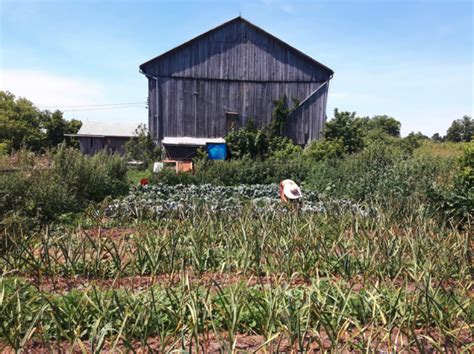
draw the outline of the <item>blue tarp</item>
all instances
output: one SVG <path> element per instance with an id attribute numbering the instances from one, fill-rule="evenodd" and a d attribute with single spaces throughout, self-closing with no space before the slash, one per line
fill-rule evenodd
<path id="1" fill-rule="evenodd" d="M 214 160 L 225 160 L 227 156 L 227 147 L 225 143 L 207 143 L 207 150 L 209 159 Z"/>

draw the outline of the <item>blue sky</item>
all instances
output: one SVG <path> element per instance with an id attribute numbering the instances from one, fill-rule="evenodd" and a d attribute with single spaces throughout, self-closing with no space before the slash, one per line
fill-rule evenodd
<path id="1" fill-rule="evenodd" d="M 403 136 L 414 130 L 430 135 L 436 132 L 445 133 L 451 122 L 473 112 L 473 6 L 471 1 L 407 1 L 372 0 L 348 1 L 328 0 L 300 1 L 278 0 L 228 1 L 94 1 L 90 0 L 48 1 L 0 0 L 0 70 L 0 88 L 31 99 L 38 107 L 58 108 L 64 111 L 66 117 L 92 121 L 147 122 L 147 112 L 143 103 L 147 97 L 147 81 L 138 71 L 138 66 L 149 59 L 239 14 L 333 69 L 335 74 L 331 83 L 328 104 L 328 117 L 332 117 L 333 109 L 356 111 L 360 116 L 386 114 L 401 120 Z M 91 105 L 135 103 L 129 106 L 91 106 Z"/>

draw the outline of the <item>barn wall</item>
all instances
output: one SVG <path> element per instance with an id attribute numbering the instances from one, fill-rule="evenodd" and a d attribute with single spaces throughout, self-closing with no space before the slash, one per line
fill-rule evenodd
<path id="1" fill-rule="evenodd" d="M 129 138 L 119 137 L 79 137 L 80 147 L 81 152 L 88 155 L 92 155 L 96 153 L 101 150 L 106 150 L 110 152 L 116 152 L 121 154 L 125 154 L 125 144 Z"/>
<path id="2" fill-rule="evenodd" d="M 149 78 L 149 126 L 155 140 L 160 141 L 166 136 L 221 137 L 227 133 L 226 122 L 226 112 L 237 112 L 239 116 L 238 125 L 243 126 L 250 118 L 261 128 L 267 125 L 271 120 L 274 107 L 273 101 L 286 95 L 290 101 L 294 98 L 302 101 L 331 78 L 332 72 L 323 66 L 319 65 L 280 41 L 243 21 L 236 20 L 189 43 L 140 67 Z M 320 137 L 325 118 L 327 86 L 294 114 L 291 125 L 286 128 L 287 135 L 300 145 Z"/>
<path id="3" fill-rule="evenodd" d="M 286 95 L 291 106 L 293 97 L 301 102 L 322 84 L 318 83 L 268 83 L 212 81 L 195 79 L 180 79 L 170 78 L 161 80 L 160 88 L 161 96 L 161 116 L 165 117 L 161 131 L 155 133 L 159 141 L 165 136 L 221 137 L 227 133 L 226 112 L 238 112 L 237 126 L 243 127 L 249 120 L 253 120 L 258 128 L 263 128 L 271 122 L 274 105 L 273 101 Z M 319 117 L 320 113 L 324 113 L 324 99 L 309 101 L 299 115 L 302 118 L 294 121 L 301 121 Z M 318 137 L 319 131 L 318 123 L 316 121 L 309 132 L 310 125 L 304 127 L 300 125 L 291 131 L 290 136 L 300 143 L 305 143 L 305 132 L 308 137 Z M 154 117 L 150 121 L 150 127 L 157 123 Z M 161 132 L 162 136 L 157 136 Z"/>

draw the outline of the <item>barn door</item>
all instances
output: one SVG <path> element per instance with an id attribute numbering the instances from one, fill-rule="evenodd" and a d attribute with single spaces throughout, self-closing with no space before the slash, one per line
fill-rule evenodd
<path id="1" fill-rule="evenodd" d="M 226 112 L 226 133 L 228 133 L 232 130 L 237 128 L 238 126 L 238 113 L 236 112 Z"/>

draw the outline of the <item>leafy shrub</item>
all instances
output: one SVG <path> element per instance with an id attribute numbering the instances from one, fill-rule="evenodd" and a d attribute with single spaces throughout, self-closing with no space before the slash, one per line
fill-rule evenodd
<path id="1" fill-rule="evenodd" d="M 247 157 L 238 160 L 220 161 L 211 161 L 211 160 L 196 164 L 194 173 L 176 173 L 170 170 L 164 170 L 152 177 L 151 183 L 176 184 L 202 184 L 225 185 L 229 186 L 243 184 L 266 184 L 277 183 L 283 179 L 290 178 L 298 182 L 303 181 L 308 171 L 309 165 L 302 159 L 298 158 L 294 158 L 282 160 L 277 158 L 269 158 L 263 161 L 256 161 Z"/>
<path id="2" fill-rule="evenodd" d="M 48 154 L 47 158 L 53 161 L 51 167 L 38 168 L 30 165 L 29 161 L 25 161 L 18 172 L 4 174 L 0 174 L 0 216 L 2 220 L 6 215 L 16 211 L 25 216 L 43 221 L 56 219 L 61 214 L 73 211 L 78 211 L 90 202 L 98 202 L 108 196 L 115 196 L 126 193 L 128 189 L 126 178 L 126 167 L 122 158 L 117 155 L 110 155 L 102 151 L 91 157 L 84 155 L 77 150 L 70 148 L 60 147 L 55 155 Z"/>
<path id="3" fill-rule="evenodd" d="M 338 109 L 334 109 L 334 117 L 326 123 L 324 134 L 326 139 L 331 140 L 340 140 L 343 145 L 346 152 L 349 153 L 353 153 L 361 150 L 364 146 L 363 138 L 364 136 L 364 132 L 362 128 L 362 121 L 356 118 L 356 112 L 339 112 Z"/>
<path id="4" fill-rule="evenodd" d="M 182 184 L 184 185 L 195 184 L 198 182 L 195 174 L 187 172 L 183 172 L 177 173 L 171 169 L 163 169 L 158 173 L 151 176 L 149 180 L 151 184 L 157 184 L 159 183 L 167 185 L 173 185 Z"/>
<path id="5" fill-rule="evenodd" d="M 302 154 L 303 149 L 299 145 L 295 145 L 292 140 L 286 137 L 277 136 L 270 139 L 268 146 L 268 157 L 272 157 L 280 160 L 293 158 L 298 157 Z"/>
<path id="6" fill-rule="evenodd" d="M 263 131 L 256 129 L 252 124 L 248 124 L 246 127 L 239 129 L 233 129 L 226 135 L 225 139 L 227 143 L 229 154 L 231 158 L 236 159 L 247 157 L 263 159 L 267 152 L 268 148 L 268 138 Z"/>
<path id="7" fill-rule="evenodd" d="M 453 180 L 452 186 L 448 188 L 437 185 L 431 190 L 430 198 L 431 208 L 442 212 L 445 217 L 460 225 L 468 224 L 472 219 L 474 215 L 474 143 L 470 142 L 466 147 L 464 153 L 459 159 L 459 169 Z"/>
<path id="8" fill-rule="evenodd" d="M 146 167 L 151 164 L 157 159 L 161 159 L 162 152 L 161 148 L 156 145 L 151 137 L 144 124 L 140 124 L 135 131 L 135 135 L 127 141 L 125 145 L 126 155 L 127 158 L 139 161 L 143 161 Z"/>
<path id="9" fill-rule="evenodd" d="M 357 154 L 351 155 L 339 160 L 330 160 L 317 162 L 312 168 L 306 181 L 307 185 L 330 196 L 349 198 L 355 200 L 364 200 L 374 198 L 382 199 L 389 198 L 406 198 L 416 196 L 426 198 L 430 187 L 444 173 L 448 173 L 452 166 L 452 161 L 446 159 L 424 158 L 413 158 L 400 146 L 381 145 L 373 144 Z"/>
<path id="10" fill-rule="evenodd" d="M 345 151 L 344 146 L 341 139 L 337 139 L 333 140 L 318 140 L 311 142 L 305 150 L 303 156 L 310 161 L 315 162 L 323 160 L 327 160 L 340 158 L 344 155 Z"/>

